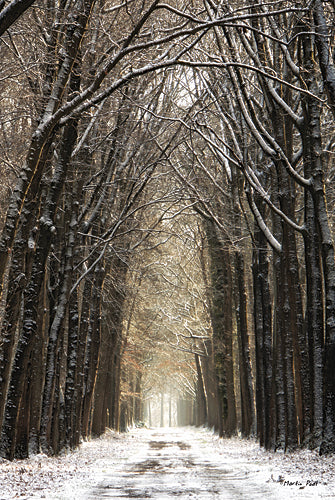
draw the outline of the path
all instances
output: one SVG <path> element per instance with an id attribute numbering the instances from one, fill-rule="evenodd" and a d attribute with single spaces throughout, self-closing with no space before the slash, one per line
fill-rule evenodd
<path id="1" fill-rule="evenodd" d="M 139 499 L 145 498 L 158 500 L 171 499 L 185 500 L 196 499 L 221 499 L 225 500 L 236 499 L 257 500 L 335 498 L 335 457 L 320 457 L 316 451 L 302 450 L 294 454 L 270 453 L 260 448 L 255 440 L 222 439 L 205 429 L 179 428 L 173 429 L 136 429 L 124 434 L 109 431 L 100 438 L 83 443 L 78 450 L 58 457 L 34 456 L 28 459 L 11 462 L 0 460 L 0 500 L 26 499 L 69 500 Z"/>
<path id="2" fill-rule="evenodd" d="M 322 493 L 315 480 L 301 480 L 301 484 L 292 484 L 295 480 L 289 479 L 278 482 L 272 478 L 267 464 L 258 459 L 251 461 L 236 451 L 228 452 L 210 439 L 210 432 L 192 429 L 137 430 L 135 452 L 121 462 L 113 465 L 97 476 L 97 486 L 86 496 L 85 500 L 116 498 L 140 499 L 147 498 L 163 500 L 168 499 L 253 499 L 314 498 L 330 497 L 325 491 L 319 497 L 317 493 Z"/>

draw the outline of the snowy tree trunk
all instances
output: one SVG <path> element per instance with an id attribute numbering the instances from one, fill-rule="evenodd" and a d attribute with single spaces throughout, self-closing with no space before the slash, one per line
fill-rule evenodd
<path id="1" fill-rule="evenodd" d="M 79 311 L 77 289 L 69 297 L 68 312 L 67 358 L 65 388 L 64 392 L 65 426 L 66 431 L 65 440 L 67 447 L 74 448 L 80 440 L 78 433 L 78 427 L 77 420 L 81 417 L 76 413 L 77 408 L 78 388 L 77 380 L 78 372 L 79 336 Z M 75 244 L 78 240 L 77 236 L 78 222 L 78 201 L 72 202 L 68 198 L 68 205 L 67 209 L 72 216 L 68 237 L 69 239 L 68 244 L 75 248 Z M 76 275 L 74 272 L 71 283 L 74 281 Z M 72 269 L 74 266 L 74 254 L 73 256 Z M 74 198 L 76 199 L 75 193 Z"/>
<path id="2" fill-rule="evenodd" d="M 100 355 L 101 333 L 101 316 L 102 296 L 103 286 L 105 275 L 105 269 L 97 267 L 95 271 L 94 283 L 92 297 L 92 303 L 90 319 L 89 340 L 88 349 L 86 353 L 85 368 L 85 391 L 83 397 L 82 430 L 83 437 L 87 439 L 90 435 L 92 411 L 93 408 L 94 394 Z"/>
<path id="3" fill-rule="evenodd" d="M 234 375 L 232 349 L 232 282 L 230 266 L 230 259 L 229 250 L 223 248 L 222 243 L 219 241 L 214 224 L 210 221 L 205 221 L 205 227 L 207 236 L 210 261 L 210 275 L 212 291 L 210 312 L 213 331 L 213 352 L 215 371 L 218 381 L 218 391 L 222 413 L 219 420 L 219 434 L 227 433 L 228 436 L 236 430 L 236 408 L 234 386 Z"/>
<path id="4" fill-rule="evenodd" d="M 9 385 L 15 344 L 17 327 L 23 298 L 23 293 L 26 283 L 25 270 L 22 266 L 22 260 L 20 256 L 24 254 L 26 244 L 24 239 L 20 238 L 19 242 L 14 250 L 12 258 L 12 263 L 8 279 L 9 283 L 9 288 L 6 299 L 6 305 L 2 324 L 0 352 L 0 430 L 2 425 L 5 408 L 7 393 Z M 20 260 L 20 265 L 15 264 Z"/>
<path id="5" fill-rule="evenodd" d="M 313 342 L 313 358 L 312 373 L 313 387 L 312 391 L 313 397 L 313 427 L 316 443 L 320 442 L 320 423 L 321 417 L 320 410 L 323 402 L 323 435 L 321 445 L 321 453 L 335 452 L 335 372 L 333 368 L 335 352 L 335 272 L 334 249 L 328 218 L 324 185 L 324 168 L 322 156 L 322 143 L 320 123 L 321 110 L 319 104 L 315 99 L 305 96 L 303 101 L 304 111 L 304 131 L 307 135 L 304 147 L 306 167 L 311 175 L 312 182 L 311 193 L 314 205 L 315 217 L 319 238 L 319 247 L 322 258 L 323 284 L 325 311 L 325 329 L 316 330 L 311 334 Z M 309 37 L 305 36 L 303 47 L 304 65 L 306 69 L 305 80 L 310 91 L 318 94 L 318 82 L 313 58 L 314 50 L 314 39 L 312 35 Z M 322 316 L 321 311 L 313 311 L 314 316 L 321 322 Z M 315 299 L 320 294 L 319 283 L 315 283 Z M 324 353 L 322 353 L 323 339 L 323 331 L 325 331 Z M 324 400 L 321 399 L 321 394 L 324 394 Z M 319 4 L 316 8 L 320 8 Z"/>
<path id="6" fill-rule="evenodd" d="M 324 324 L 324 318 L 322 272 L 319 231 L 318 231 L 315 208 L 311 191 L 305 190 L 305 216 L 306 234 L 304 235 L 305 249 L 306 283 L 306 326 L 308 338 L 309 368 L 310 372 L 309 376 L 310 382 L 309 399 L 306 404 L 310 410 L 310 428 L 306 430 L 306 443 L 312 447 L 319 447 L 321 443 L 323 424 L 323 372 L 324 338 L 325 333 Z M 308 130 L 304 130 L 302 134 L 304 146 L 304 160 L 305 176 L 311 176 L 313 166 L 311 162 L 312 154 L 310 150 L 311 140 L 309 136 Z"/>
<path id="7" fill-rule="evenodd" d="M 107 294 L 109 305 L 105 313 L 105 317 L 102 327 L 101 354 L 94 398 L 94 409 L 92 427 L 93 434 L 98 435 L 104 432 L 106 427 L 110 427 L 117 430 L 118 419 L 114 412 L 118 413 L 117 406 L 115 399 L 119 397 L 118 389 L 119 383 L 119 375 L 120 366 L 119 359 L 123 313 L 123 309 L 125 296 L 120 285 L 125 279 L 127 271 L 127 267 L 124 262 L 118 259 L 113 259 L 109 272 L 115 275 L 116 285 L 109 285 L 108 296 Z"/>
<path id="8" fill-rule="evenodd" d="M 12 0 L 6 7 L 1 9 L 0 16 L 0 36 L 2 36 L 6 31 L 30 6 L 32 6 L 35 0 Z"/>
<path id="9" fill-rule="evenodd" d="M 215 365 L 213 343 L 213 339 L 205 341 L 205 349 L 207 356 L 201 358 L 201 364 L 205 387 L 206 389 L 208 412 L 208 428 L 214 428 L 218 433 L 221 426 L 221 433 L 223 432 L 222 427 L 222 407 L 218 384 L 218 378 L 215 369 Z M 236 428 L 236 419 L 232 426 L 234 432 Z M 227 424 L 226 428 L 231 428 Z"/>
<path id="10" fill-rule="evenodd" d="M 29 439 L 28 444 L 29 450 L 29 454 L 36 454 L 41 451 L 40 440 L 40 430 L 42 406 L 42 399 L 44 387 L 46 360 L 47 334 L 49 330 L 47 308 L 47 291 L 46 287 L 47 277 L 46 275 L 41 293 L 39 309 L 40 307 L 39 320 L 39 332 L 38 332 L 31 359 L 31 373 L 30 382 L 31 386 L 30 393 L 30 418 Z"/>
<path id="11" fill-rule="evenodd" d="M 73 249 L 73 244 L 69 240 L 66 249 L 62 253 L 60 272 L 55 275 L 56 280 L 54 293 L 57 294 L 55 300 L 50 321 L 50 325 L 47 354 L 46 374 L 43 398 L 41 425 L 41 441 L 44 451 L 48 452 L 55 453 L 53 447 L 57 441 L 52 437 L 58 432 L 56 420 L 53 416 L 54 404 L 63 404 L 59 383 L 60 379 L 60 370 L 65 368 L 61 364 L 61 350 L 65 339 L 67 324 L 67 314 L 69 302 L 69 296 L 72 283 Z M 63 237 L 67 239 L 69 220 L 65 220 L 65 224 Z M 66 219 L 72 215 L 67 213 L 64 218 Z"/>
<path id="12" fill-rule="evenodd" d="M 322 75 L 323 81 L 328 98 L 328 102 L 335 118 L 335 69 L 334 60 L 332 54 L 332 49 L 329 43 L 330 34 L 328 28 L 328 24 L 325 14 L 322 0 L 315 0 L 312 5 L 313 19 L 314 17 L 316 36 L 315 42 L 317 49 L 317 55 Z"/>
<path id="13" fill-rule="evenodd" d="M 253 267 L 254 311 L 255 345 L 256 351 L 256 400 L 257 422 L 257 433 L 260 440 L 260 444 L 267 449 L 271 449 L 271 431 L 270 426 L 272 379 L 272 298 L 270 292 L 267 242 L 265 237 L 256 224 L 254 232 Z M 263 212 L 264 207 L 260 200 L 259 205 L 260 212 Z"/>
<path id="14" fill-rule="evenodd" d="M 255 432 L 255 424 L 256 426 L 254 411 L 253 390 L 251 366 L 249 341 L 247 319 L 247 308 L 243 256 L 238 250 L 235 254 L 235 277 L 236 297 L 237 305 L 236 310 L 237 332 L 239 344 L 239 363 L 240 377 L 241 399 L 242 425 L 242 435 L 249 436 Z"/>

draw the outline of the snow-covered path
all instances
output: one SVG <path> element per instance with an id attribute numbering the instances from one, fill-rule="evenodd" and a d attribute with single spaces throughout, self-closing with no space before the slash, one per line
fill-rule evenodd
<path id="1" fill-rule="evenodd" d="M 227 440 L 224 444 L 212 438 L 208 431 L 191 429 L 158 429 L 139 432 L 141 447 L 123 462 L 112 466 L 100 474 L 98 485 L 84 498 L 88 500 L 111 498 L 150 498 L 162 500 L 175 498 L 190 499 L 268 499 L 299 498 L 335 497 L 335 490 L 326 488 L 318 478 L 307 477 L 279 476 L 275 479 L 263 457 L 254 456 L 254 461 L 244 455 L 236 440 L 232 441 L 230 448 Z"/>
<path id="2" fill-rule="evenodd" d="M 84 443 L 79 450 L 61 457 L 51 458 L 39 455 L 23 461 L 0 462 L 0 500 L 18 498 L 27 499 L 88 500 L 131 498 L 136 499 L 227 499 L 300 499 L 335 498 L 335 457 L 320 458 L 315 452 L 305 450 L 294 454 L 268 453 L 261 449 L 255 441 L 237 439 L 221 439 L 206 429 L 183 428 L 137 429 L 122 435 L 109 431 L 103 438 Z"/>
<path id="3" fill-rule="evenodd" d="M 100 475 L 99 485 L 86 496 L 87 500 L 103 498 L 152 498 L 161 500 L 175 498 L 199 498 L 228 499 L 245 498 L 245 492 L 248 491 L 248 498 L 271 499 L 277 499 L 281 498 L 265 480 L 258 481 L 257 476 L 260 469 L 258 463 L 248 463 L 243 461 L 243 457 L 226 455 L 219 449 L 213 449 L 213 443 L 209 442 L 207 433 L 174 429 L 174 430 L 159 430 L 142 433 L 142 443 L 141 448 L 123 463 L 115 465 Z"/>

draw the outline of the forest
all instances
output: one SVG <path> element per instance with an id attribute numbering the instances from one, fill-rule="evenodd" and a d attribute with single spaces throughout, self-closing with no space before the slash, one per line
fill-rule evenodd
<path id="1" fill-rule="evenodd" d="M 256 1 L 238 0 L 0 0 L 0 43 L 2 56 L 0 92 L 0 456 L 10 460 L 41 452 L 51 456 L 78 447 L 81 441 L 103 434 L 108 428 L 123 432 L 134 425 L 206 425 L 223 436 L 256 437 L 265 449 L 293 451 L 303 446 L 327 454 L 335 452 L 335 267 L 334 249 L 335 195 L 335 45 L 334 0 Z"/>

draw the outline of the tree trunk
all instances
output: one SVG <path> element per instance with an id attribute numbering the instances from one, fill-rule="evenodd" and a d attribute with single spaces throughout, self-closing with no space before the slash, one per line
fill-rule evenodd
<path id="1" fill-rule="evenodd" d="M 213 428 L 217 431 L 219 431 L 221 421 L 221 434 L 222 432 L 222 408 L 221 399 L 219 395 L 218 378 L 215 372 L 215 367 L 213 349 L 213 339 L 205 341 L 205 350 L 208 356 L 201 358 L 201 364 L 204 382 L 207 398 L 207 405 L 208 409 L 207 416 L 207 423 L 209 428 Z M 232 426 L 228 425 L 225 426 L 227 434 L 229 428 L 233 432 L 236 428 L 236 419 Z"/>
<path id="2" fill-rule="evenodd" d="M 210 313 L 213 332 L 213 348 L 215 369 L 218 380 L 218 389 L 222 414 L 219 420 L 219 428 L 218 430 L 221 437 L 225 432 L 228 436 L 236 430 L 236 410 L 234 386 L 234 377 L 232 347 L 232 285 L 229 250 L 225 249 L 217 236 L 214 224 L 210 221 L 206 221 L 205 226 L 208 243 L 208 248 L 210 259 L 210 273 L 212 292 Z"/>
<path id="3" fill-rule="evenodd" d="M 253 273 L 254 305 L 254 319 L 256 358 L 256 400 L 257 422 L 257 434 L 260 441 L 260 445 L 268 449 L 272 447 L 271 438 L 271 429 L 270 425 L 272 380 L 272 300 L 270 292 L 268 254 L 266 238 L 256 224 L 254 231 L 253 263 L 252 267 Z M 264 205 L 259 199 L 258 206 L 260 212 L 264 214 Z"/>
<path id="4" fill-rule="evenodd" d="M 239 368 L 240 374 L 241 400 L 242 422 L 242 435 L 249 436 L 255 432 L 255 419 L 254 412 L 253 391 L 250 352 L 248 332 L 246 296 L 244 272 L 244 265 L 242 253 L 238 251 L 235 254 L 235 265 L 236 295 L 237 305 L 236 309 L 237 315 L 237 330 L 239 345 L 239 350 L 240 364 Z"/>
<path id="5" fill-rule="evenodd" d="M 90 330 L 88 347 L 86 355 L 85 368 L 85 391 L 83 401 L 82 426 L 82 434 L 85 439 L 89 438 L 92 420 L 93 400 L 100 355 L 101 331 L 101 314 L 102 296 L 103 284 L 105 276 L 105 270 L 103 269 L 96 268 L 92 297 L 92 302 L 90 322 Z"/>
<path id="6" fill-rule="evenodd" d="M 207 424 L 207 402 L 203 376 L 200 362 L 199 355 L 195 354 L 195 360 L 197 372 L 197 386 L 196 401 L 197 405 L 196 412 L 196 426 L 201 426 Z"/>
<path id="7" fill-rule="evenodd" d="M 323 435 L 320 449 L 320 453 L 330 453 L 335 451 L 335 372 L 333 368 L 335 352 L 335 270 L 334 247 L 329 224 L 324 187 L 324 168 L 322 156 L 322 144 L 320 124 L 321 111 L 319 102 L 308 96 L 304 96 L 304 128 L 307 133 L 309 143 L 305 144 L 306 164 L 312 180 L 311 195 L 313 199 L 315 214 L 320 242 L 319 246 L 322 258 L 323 283 L 325 312 L 325 333 L 323 363 L 324 370 L 322 375 L 320 365 L 323 340 L 321 332 L 323 328 L 314 334 L 313 365 L 313 389 L 314 401 L 313 408 L 316 412 L 314 420 L 315 424 L 316 440 L 319 440 L 320 394 L 324 393 L 323 408 Z M 304 77 L 309 91 L 318 94 L 318 83 L 312 55 L 314 54 L 314 36 L 304 36 L 303 50 L 304 64 L 306 69 Z M 322 314 L 319 312 L 319 321 Z"/>

